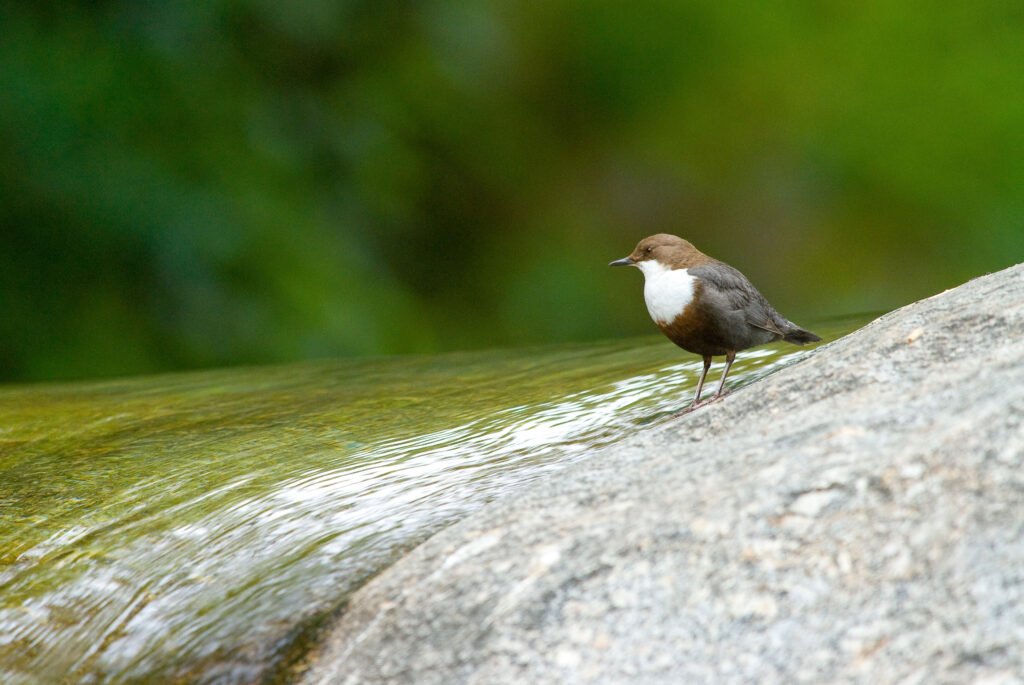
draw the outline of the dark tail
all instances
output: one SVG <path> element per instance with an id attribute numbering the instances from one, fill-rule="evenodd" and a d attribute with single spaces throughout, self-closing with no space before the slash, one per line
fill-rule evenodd
<path id="1" fill-rule="evenodd" d="M 812 332 L 805 330 L 791 323 L 790 327 L 782 338 L 787 342 L 800 345 L 821 341 L 821 338 Z"/>

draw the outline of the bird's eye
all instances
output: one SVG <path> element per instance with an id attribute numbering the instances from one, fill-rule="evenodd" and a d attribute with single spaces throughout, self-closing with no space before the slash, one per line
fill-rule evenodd
<path id="1" fill-rule="evenodd" d="M 645 248 L 645 253 L 649 253 L 652 251 L 653 247 L 649 246 Z"/>

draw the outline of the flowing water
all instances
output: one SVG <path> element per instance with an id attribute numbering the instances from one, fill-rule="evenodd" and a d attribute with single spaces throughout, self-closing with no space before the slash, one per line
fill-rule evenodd
<path id="1" fill-rule="evenodd" d="M 702 363 L 658 337 L 636 340 L 524 350 L 333 362 L 181 374 L 114 381 L 17 387 L 0 390 L 0 682 L 245 682 L 288 678 L 285 669 L 323 618 L 343 604 L 345 596 L 424 538 L 500 496 L 558 471 L 642 426 L 662 421 L 688 402 Z M 733 388 L 798 359 L 808 351 L 784 344 L 742 352 L 729 379 Z M 828 340 L 866 321 L 863 317 L 818 326 Z M 708 380 L 713 392 L 720 364 Z"/>

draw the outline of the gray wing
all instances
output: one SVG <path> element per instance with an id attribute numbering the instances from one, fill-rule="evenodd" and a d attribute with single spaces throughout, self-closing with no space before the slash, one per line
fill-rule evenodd
<path id="1" fill-rule="evenodd" d="M 712 299 L 729 310 L 735 312 L 749 325 L 783 337 L 787 322 L 774 309 L 746 277 L 736 269 L 721 262 L 712 263 L 688 269 L 689 273 L 698 278 L 704 286 L 702 296 Z"/>

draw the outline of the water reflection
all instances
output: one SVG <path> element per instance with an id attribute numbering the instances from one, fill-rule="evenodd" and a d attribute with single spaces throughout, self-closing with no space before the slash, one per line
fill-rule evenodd
<path id="1" fill-rule="evenodd" d="M 412 545 L 499 496 L 585 457 L 592 449 L 669 415 L 686 404 L 702 364 L 660 339 L 536 350 L 212 372 L 114 382 L 7 390 L 0 397 L 0 681 L 9 682 L 171 680 L 248 682 L 259 678 L 279 662 L 305 626 Z M 793 361 L 807 351 L 784 345 L 748 351 L 735 364 L 731 388 Z M 843 321 L 826 332 L 833 336 L 854 326 Z"/>

